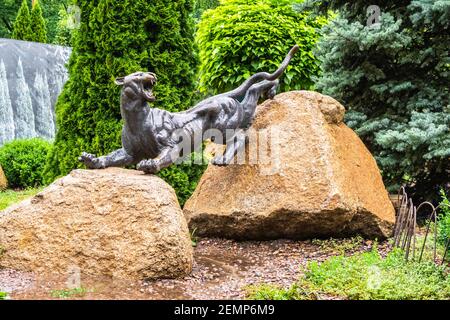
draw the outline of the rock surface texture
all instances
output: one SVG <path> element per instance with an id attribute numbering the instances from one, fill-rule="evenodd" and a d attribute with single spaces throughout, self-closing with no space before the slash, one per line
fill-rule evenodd
<path id="1" fill-rule="evenodd" d="M 202 236 L 213 236 L 238 239 L 257 239 L 335 237 L 350 236 L 358 234 L 371 238 L 384 238 L 390 235 L 395 218 L 394 209 L 390 201 L 375 160 L 357 135 L 343 123 L 345 108 L 331 97 L 308 91 L 298 91 L 281 94 L 259 106 L 253 127 L 259 136 L 257 144 L 251 141 L 247 149 L 245 164 L 234 164 L 227 167 L 209 166 L 192 197 L 187 202 L 184 209 L 191 230 L 196 230 L 196 234 Z M 259 151 L 258 162 L 254 165 L 255 153 L 251 151 L 252 142 Z M 265 161 L 261 150 L 269 150 Z M 267 142 L 261 138 L 270 137 Z"/>
<path id="2" fill-rule="evenodd" d="M 105 170 L 76 170 L 55 182 L 33 198 L 0 212 L 0 243 L 3 253 L 0 257 L 0 267 L 44 273 L 69 273 L 79 269 L 84 274 L 139 279 L 172 278 L 184 276 L 192 272 L 193 252 L 186 222 L 173 189 L 161 179 L 155 176 L 145 175 L 137 171 L 112 168 Z"/>
<path id="3" fill-rule="evenodd" d="M 1 166 L 0 167 L 0 191 L 2 191 L 6 189 L 8 185 L 7 179 Z"/>

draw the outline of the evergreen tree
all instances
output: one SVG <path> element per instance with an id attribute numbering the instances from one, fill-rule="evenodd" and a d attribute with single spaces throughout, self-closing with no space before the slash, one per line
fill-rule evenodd
<path id="1" fill-rule="evenodd" d="M 61 8 L 59 12 L 59 18 L 56 30 L 55 43 L 59 45 L 72 47 L 72 37 L 74 26 L 70 25 L 73 23 L 73 16 L 63 8 Z"/>
<path id="2" fill-rule="evenodd" d="M 432 195 L 437 195 L 438 187 L 450 182 L 450 104 L 449 100 L 450 68 L 449 44 L 450 40 L 450 2 L 430 0 L 398 1 L 376 1 L 378 7 L 369 6 L 366 1 L 313 1 L 308 2 L 307 7 L 318 6 L 322 12 L 330 9 L 338 11 L 338 16 L 324 31 L 325 35 L 319 45 L 318 55 L 322 61 L 322 75 L 317 84 L 317 89 L 336 98 L 348 108 L 346 123 L 355 129 L 375 156 L 382 171 L 386 184 L 394 190 L 406 182 L 417 202 L 422 197 L 430 199 Z"/>
<path id="3" fill-rule="evenodd" d="M 33 2 L 33 5 L 31 13 L 31 26 L 32 32 L 31 37 L 31 41 L 45 43 L 47 42 L 47 38 L 46 23 L 43 17 L 43 14 L 41 6 L 39 1 L 37 0 Z"/>
<path id="4" fill-rule="evenodd" d="M 10 38 L 12 35 L 14 22 L 21 4 L 21 1 L 13 0 L 2 0 L 0 7 L 0 38 Z"/>
<path id="5" fill-rule="evenodd" d="M 31 19 L 30 13 L 28 5 L 27 0 L 23 0 L 16 17 L 15 21 L 13 25 L 13 29 L 12 38 L 19 40 L 31 41 L 32 38 Z"/>
<path id="6" fill-rule="evenodd" d="M 56 108 L 58 129 L 54 145 L 46 166 L 46 179 L 48 183 L 59 175 L 68 173 L 72 169 L 81 166 L 77 159 L 82 151 L 103 155 L 121 146 L 120 88 L 114 84 L 114 79 L 138 71 L 151 71 L 158 75 L 158 83 L 154 89 L 157 99 L 153 106 L 173 111 L 179 111 L 191 106 L 191 98 L 194 92 L 193 81 L 196 63 L 193 47 L 193 27 L 191 17 L 192 5 L 190 0 L 175 0 L 169 2 L 165 0 L 136 0 L 131 2 L 110 0 L 79 0 L 75 2 L 81 8 L 81 19 L 79 29 L 75 31 L 73 52 L 69 64 L 69 78 L 58 100 Z M 197 166 L 182 169 L 170 168 L 161 173 L 175 188 L 182 202 L 192 190 L 201 171 Z"/>
<path id="7" fill-rule="evenodd" d="M 47 41 L 50 43 L 57 43 L 55 39 L 57 32 L 57 27 L 59 19 L 59 13 L 61 9 L 67 9 L 72 0 L 41 0 L 40 3 L 43 13 L 43 17 L 46 23 L 47 28 Z M 22 1 L 18 0 L 0 0 L 0 38 L 11 38 L 13 31 L 13 25 Z"/>

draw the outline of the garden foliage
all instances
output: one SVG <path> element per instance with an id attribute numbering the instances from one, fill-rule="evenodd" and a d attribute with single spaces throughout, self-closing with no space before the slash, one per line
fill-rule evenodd
<path id="1" fill-rule="evenodd" d="M 450 201 L 447 195 L 443 189 L 440 192 L 441 197 L 441 201 L 439 206 L 438 225 L 437 223 L 438 229 L 438 240 L 441 245 L 446 245 L 448 240 L 450 239 Z M 450 257 L 450 252 L 449 255 Z"/>
<path id="2" fill-rule="evenodd" d="M 193 28 L 191 15 L 192 5 L 191 0 L 180 0 L 172 1 L 160 0 L 148 1 L 144 0 L 126 1 L 101 0 L 96 1 L 80 0 L 75 2 L 81 8 L 81 23 L 73 38 L 73 51 L 69 64 L 69 78 L 58 100 L 56 108 L 57 118 L 57 131 L 54 147 L 49 157 L 46 167 L 46 181 L 50 182 L 57 176 L 66 174 L 72 169 L 81 166 L 77 159 L 84 150 L 101 156 L 121 147 L 120 87 L 114 85 L 114 79 L 138 71 L 150 71 L 157 74 L 158 82 L 154 89 L 157 100 L 152 106 L 172 111 L 182 111 L 191 105 L 194 92 L 193 78 L 196 70 L 196 59 L 194 53 Z M 189 196 L 203 170 L 203 166 L 185 166 L 168 168 L 160 174 L 176 189 L 182 203 Z"/>
<path id="3" fill-rule="evenodd" d="M 262 71 L 274 72 L 294 44 L 300 45 L 300 51 L 292 61 L 286 72 L 281 84 L 281 90 L 286 91 L 296 89 L 310 89 L 313 85 L 312 77 L 319 74 L 319 64 L 312 51 L 320 35 L 315 31 L 327 21 L 323 18 L 309 18 L 307 14 L 295 11 L 291 1 L 281 0 L 260 0 L 256 1 L 236 0 L 223 0 L 219 6 L 204 13 L 198 27 L 196 38 L 198 45 L 201 64 L 200 69 L 200 87 L 201 91 L 213 94 L 221 93 L 235 88 L 254 73 Z"/>
<path id="4" fill-rule="evenodd" d="M 49 43 L 55 43 L 55 39 L 59 17 L 58 13 L 60 9 L 65 10 L 67 9 L 72 0 L 39 0 L 40 7 L 42 8 L 43 16 L 46 26 L 47 39 Z M 24 4 L 19 0 L 1 0 L 0 11 L 0 38 L 17 38 L 13 36 L 14 26 L 14 22 L 17 16 L 19 8 Z M 31 0 L 24 1 L 30 6 L 32 2 Z"/>
<path id="5" fill-rule="evenodd" d="M 8 181 L 8 186 L 13 189 L 18 188 L 26 188 L 39 186 L 43 184 L 43 171 L 46 159 L 51 146 L 50 142 L 37 138 L 32 138 L 34 139 L 17 140 L 7 143 L 0 148 L 0 164 L 2 167 Z"/>
<path id="6" fill-rule="evenodd" d="M 449 182 L 450 170 L 450 98 L 450 53 L 448 46 L 450 42 L 450 2 L 425 0 L 403 1 L 376 1 L 380 9 L 379 24 L 376 19 L 376 12 L 369 8 L 367 1 L 323 1 L 311 0 L 306 7 L 319 6 L 322 12 L 331 9 L 337 11 L 339 16 L 324 28 L 317 55 L 322 62 L 322 74 L 317 83 L 317 89 L 337 99 L 347 107 L 346 121 L 359 135 L 374 155 L 381 169 L 386 184 L 394 191 L 405 182 L 411 188 L 410 192 L 418 203 L 423 198 L 430 199 L 438 194 L 439 187 Z"/>
<path id="7" fill-rule="evenodd" d="M 212 9 L 216 7 L 220 4 L 220 0 L 194 0 L 194 5 L 193 16 L 195 20 L 199 20 L 200 19 L 203 12 L 209 9 Z"/>
<path id="8" fill-rule="evenodd" d="M 31 41 L 32 37 L 31 18 L 30 11 L 28 5 L 27 0 L 23 0 L 18 12 L 15 20 L 13 26 L 12 38 L 19 40 Z"/>
<path id="9" fill-rule="evenodd" d="M 54 42 L 59 45 L 72 47 L 72 36 L 76 27 L 75 22 L 76 24 L 75 17 L 74 13 L 69 13 L 65 8 L 61 8 L 58 14 L 59 18 L 56 29 L 56 33 Z"/>
<path id="10" fill-rule="evenodd" d="M 282 289 L 267 285 L 250 287 L 248 291 L 250 299 L 285 300 L 301 300 L 318 299 L 322 297 L 336 297 L 353 300 L 411 300 L 450 299 L 450 278 L 445 266 L 439 266 L 431 261 L 406 261 L 402 250 L 396 249 L 388 253 L 384 259 L 375 247 L 370 252 L 358 253 L 352 256 L 335 256 L 321 263 L 315 262 L 309 263 L 302 278 L 288 289 Z"/>
<path id="11" fill-rule="evenodd" d="M 43 12 L 39 1 L 36 0 L 33 5 L 32 7 L 31 14 L 31 26 L 32 30 L 31 41 L 43 43 L 47 43 L 47 36 L 46 23 L 43 17 Z"/>

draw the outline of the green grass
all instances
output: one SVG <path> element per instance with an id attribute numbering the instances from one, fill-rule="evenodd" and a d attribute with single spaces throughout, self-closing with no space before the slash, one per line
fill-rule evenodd
<path id="1" fill-rule="evenodd" d="M 389 253 L 386 258 L 382 258 L 375 246 L 371 252 L 358 253 L 352 256 L 338 256 L 332 257 L 322 263 L 313 262 L 309 263 L 302 278 L 288 289 L 283 289 L 265 285 L 255 286 L 247 288 L 247 298 L 258 300 L 291 300 L 316 299 L 320 297 L 334 296 L 344 299 L 367 300 L 415 300 L 438 299 L 450 299 L 450 277 L 445 267 L 439 266 L 428 260 L 420 263 L 412 261 L 408 262 L 404 261 L 404 252 L 397 249 Z"/>
<path id="2" fill-rule="evenodd" d="M 283 289 L 276 286 L 271 285 L 267 284 L 255 285 L 247 286 L 245 289 L 247 294 L 247 298 L 253 300 L 316 300 L 319 298 L 315 292 L 309 291 L 305 288 L 299 287 L 297 283 L 296 283 L 287 289 Z"/>
<path id="3" fill-rule="evenodd" d="M 0 300 L 6 300 L 8 296 L 9 295 L 5 292 L 0 292 Z"/>
<path id="4" fill-rule="evenodd" d="M 80 288 L 68 289 L 56 290 L 52 290 L 50 294 L 54 298 L 65 299 L 73 297 L 82 297 L 86 295 L 86 293 L 91 292 L 85 288 L 81 287 Z"/>
<path id="5" fill-rule="evenodd" d="M 9 206 L 15 203 L 19 202 L 36 194 L 43 189 L 41 188 L 32 188 L 34 189 L 30 189 L 19 191 L 10 190 L 2 191 L 0 193 L 0 210 L 3 210 Z"/>
<path id="6" fill-rule="evenodd" d="M 364 245 L 365 241 L 361 236 L 357 236 L 352 238 L 344 239 L 336 239 L 332 238 L 324 240 L 318 239 L 313 239 L 312 244 L 319 246 L 321 251 L 332 253 L 338 253 L 344 255 L 358 250 Z"/>

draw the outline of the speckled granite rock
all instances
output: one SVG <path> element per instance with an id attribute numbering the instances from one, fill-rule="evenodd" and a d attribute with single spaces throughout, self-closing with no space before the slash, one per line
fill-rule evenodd
<path id="1" fill-rule="evenodd" d="M 160 178 L 131 170 L 111 168 L 104 170 L 76 170 L 52 184 L 34 197 L 10 208 L 0 213 L 0 244 L 5 251 L 0 258 L 0 266 L 19 270 L 32 271 L 40 273 L 66 273 L 68 269 L 74 266 L 80 268 L 82 273 L 127 278 L 170 278 L 184 276 L 192 272 L 193 252 L 186 222 L 173 189 Z"/>
<path id="2" fill-rule="evenodd" d="M 343 123 L 345 108 L 331 97 L 308 91 L 298 91 L 281 94 L 259 106 L 253 128 L 257 131 L 268 131 L 274 140 L 272 153 L 277 149 L 276 156 L 265 164 L 238 164 L 225 167 L 209 166 L 198 185 L 196 191 L 186 204 L 184 210 L 191 230 L 195 229 L 197 235 L 245 239 L 336 237 L 359 234 L 372 238 L 384 238 L 390 235 L 394 221 L 394 209 L 390 201 L 375 160 L 357 135 Z M 249 158 L 247 149 L 247 163 Z"/>
<path id="3" fill-rule="evenodd" d="M 8 185 L 7 179 L 1 166 L 0 167 L 0 191 L 2 191 L 6 189 Z"/>

